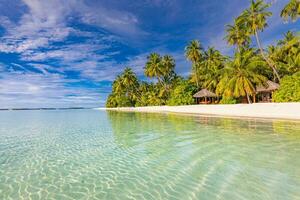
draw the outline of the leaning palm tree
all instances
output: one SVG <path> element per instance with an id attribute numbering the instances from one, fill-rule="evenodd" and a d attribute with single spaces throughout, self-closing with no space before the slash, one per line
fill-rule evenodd
<path id="1" fill-rule="evenodd" d="M 280 77 L 276 69 L 275 63 L 267 57 L 261 44 L 259 36 L 259 32 L 262 32 L 267 25 L 267 18 L 271 16 L 273 14 L 270 12 L 266 10 L 270 7 L 270 4 L 266 4 L 263 0 L 259 0 L 255 1 L 256 0 L 251 0 L 251 2 L 250 7 L 243 12 L 241 16 L 238 17 L 237 22 L 237 23 L 242 24 L 244 24 L 250 34 L 255 36 L 258 47 L 260 51 L 260 53 L 263 58 L 268 64 L 272 69 L 275 77 L 276 76 L 278 80 L 279 81 L 280 81 Z"/>
<path id="2" fill-rule="evenodd" d="M 198 71 L 199 65 L 196 63 L 199 63 L 202 57 L 202 48 L 200 42 L 197 40 L 192 40 L 185 49 L 185 55 L 188 60 L 192 62 L 192 73 L 193 79 L 195 79 L 198 90 L 199 88 L 199 84 Z"/>
<path id="3" fill-rule="evenodd" d="M 236 45 L 236 46 L 239 52 L 240 50 L 240 49 L 246 46 L 247 47 L 250 43 L 250 38 L 249 33 L 244 25 L 244 24 L 236 22 L 238 21 L 236 20 L 235 20 L 233 25 L 226 25 L 227 28 L 226 29 L 227 34 L 225 37 L 226 40 L 229 45 Z"/>
<path id="4" fill-rule="evenodd" d="M 286 21 L 290 20 L 288 19 L 290 18 L 294 23 L 300 16 L 300 0 L 290 0 L 289 2 L 284 8 L 281 12 L 281 17 Z"/>
<path id="5" fill-rule="evenodd" d="M 265 85 L 266 80 L 268 80 L 264 76 L 257 73 L 257 66 L 263 66 L 265 63 L 261 58 L 254 53 L 253 49 L 248 49 L 240 52 L 236 52 L 234 56 L 233 60 L 228 62 L 225 69 L 223 71 L 222 77 L 217 87 L 217 93 L 225 97 L 237 97 L 246 96 L 248 103 L 251 103 L 250 96 L 255 94 L 255 89 L 256 85 Z"/>

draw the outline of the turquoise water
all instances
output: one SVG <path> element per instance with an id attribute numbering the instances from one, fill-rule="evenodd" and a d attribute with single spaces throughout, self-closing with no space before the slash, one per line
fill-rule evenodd
<path id="1" fill-rule="evenodd" d="M 274 120 L 247 120 L 154 114 L 108 112 L 92 110 L 71 110 L 67 111 L 0 111 L 0 199 L 106 199 L 110 200 L 119 199 L 154 199 L 230 199 L 300 199 L 300 123 Z"/>

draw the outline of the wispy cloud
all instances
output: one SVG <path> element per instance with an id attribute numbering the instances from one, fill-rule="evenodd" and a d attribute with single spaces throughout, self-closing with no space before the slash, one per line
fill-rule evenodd
<path id="1" fill-rule="evenodd" d="M 76 87 L 70 87 L 65 85 L 68 83 L 77 82 L 80 80 L 65 79 L 63 76 L 55 74 L 49 74 L 45 75 L 33 73 L 24 73 L 12 72 L 14 73 L 7 74 L 0 79 L 0 100 L 2 108 L 13 107 L 38 107 L 42 106 L 49 107 L 60 107 L 83 106 L 91 106 L 100 105 L 104 103 L 105 97 L 101 98 L 97 89 L 90 88 Z"/>

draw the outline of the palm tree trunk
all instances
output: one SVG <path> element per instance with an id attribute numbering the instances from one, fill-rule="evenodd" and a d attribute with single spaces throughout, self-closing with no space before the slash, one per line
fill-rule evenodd
<path id="1" fill-rule="evenodd" d="M 196 81 L 197 89 L 199 89 L 199 84 L 198 75 L 198 71 L 195 63 L 193 64 L 194 66 L 195 71 Z"/>
<path id="2" fill-rule="evenodd" d="M 237 49 L 240 54 L 240 47 L 241 46 L 237 45 Z"/>
<path id="3" fill-rule="evenodd" d="M 139 94 L 137 95 L 139 99 L 140 101 L 142 96 L 139 90 L 136 86 L 134 86 L 136 91 L 136 94 Z"/>
<path id="4" fill-rule="evenodd" d="M 258 46 L 261 54 L 263 58 L 272 69 L 274 74 L 277 78 L 280 83 L 280 79 L 281 80 L 279 75 L 277 71 L 275 66 L 270 59 L 268 59 L 264 53 L 261 43 L 259 39 L 258 33 L 256 29 L 255 32 L 255 36 L 257 43 Z"/>
<path id="5" fill-rule="evenodd" d="M 251 101 L 248 93 L 246 93 L 248 104 L 249 104 L 253 103 Z"/>

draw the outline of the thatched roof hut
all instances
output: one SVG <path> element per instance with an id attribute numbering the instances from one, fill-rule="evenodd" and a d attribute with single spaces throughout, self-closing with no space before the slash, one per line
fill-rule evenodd
<path id="1" fill-rule="evenodd" d="M 267 87 L 263 86 L 259 86 L 256 88 L 256 92 L 258 93 L 265 92 L 272 92 L 278 89 L 279 88 L 279 84 L 276 83 L 269 80 L 268 80 L 266 84 Z"/>
<path id="2" fill-rule="evenodd" d="M 207 90 L 208 89 L 203 89 L 201 90 L 192 96 L 195 98 L 210 97 L 217 97 L 217 95 L 216 94 L 212 92 Z"/>
<path id="3" fill-rule="evenodd" d="M 261 86 L 257 86 L 256 89 L 257 98 L 258 102 L 272 102 L 273 94 L 273 92 L 277 90 L 277 88 L 278 90 L 280 85 L 276 83 L 269 80 L 268 80 L 266 84 L 267 85 Z"/>

